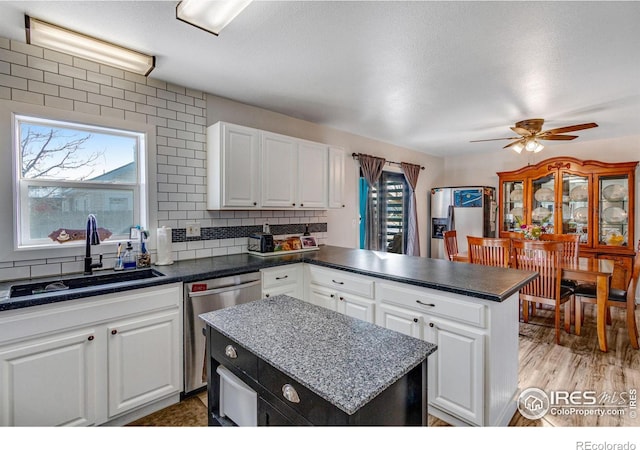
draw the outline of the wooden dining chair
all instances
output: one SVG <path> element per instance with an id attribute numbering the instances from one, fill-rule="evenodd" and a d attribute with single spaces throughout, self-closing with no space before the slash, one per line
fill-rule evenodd
<path id="1" fill-rule="evenodd" d="M 564 328 L 566 332 L 570 332 L 571 306 L 571 301 L 573 294 L 572 290 L 561 286 L 561 268 L 560 264 L 563 256 L 564 248 L 562 242 L 552 242 L 529 240 L 512 240 L 515 268 L 523 270 L 538 272 L 539 276 L 521 289 L 519 295 L 522 302 L 522 309 L 523 321 L 527 324 L 529 317 L 529 303 L 539 303 L 554 306 L 554 321 L 556 340 L 556 344 L 560 344 L 560 330 L 561 306 L 564 305 Z"/>
<path id="2" fill-rule="evenodd" d="M 563 259 L 568 260 L 573 260 L 577 262 L 579 255 L 579 245 L 580 235 L 576 234 L 550 234 L 544 233 L 540 235 L 540 241 L 553 241 L 562 242 L 564 247 L 563 254 Z"/>
<path id="3" fill-rule="evenodd" d="M 457 231 L 455 230 L 444 231 L 443 237 L 444 235 L 444 247 L 446 256 L 449 261 L 454 261 L 454 256 L 458 254 Z"/>
<path id="4" fill-rule="evenodd" d="M 494 238 L 467 236 L 468 248 L 469 262 L 473 264 L 481 264 L 490 266 L 509 267 L 510 260 L 511 240 L 508 238 Z"/>
<path id="5" fill-rule="evenodd" d="M 626 313 L 627 325 L 630 342 L 634 349 L 639 349 L 639 338 L 635 312 L 638 305 L 636 304 L 635 297 L 640 275 L 640 242 L 639 240 L 633 264 L 633 271 L 626 290 L 610 287 L 606 311 L 608 312 L 610 307 L 626 308 Z M 584 283 L 578 285 L 575 289 L 575 334 L 580 335 L 584 317 L 583 305 L 586 303 L 592 304 L 596 304 L 596 284 Z"/>
<path id="6" fill-rule="evenodd" d="M 518 239 L 522 239 L 524 238 L 524 234 L 523 232 L 511 231 L 500 231 L 499 233 L 499 237 L 501 238 Z"/>

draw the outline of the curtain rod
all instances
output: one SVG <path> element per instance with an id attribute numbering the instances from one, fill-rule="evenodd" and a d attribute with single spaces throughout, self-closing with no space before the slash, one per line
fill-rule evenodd
<path id="1" fill-rule="evenodd" d="M 399 166 L 401 166 L 401 162 L 397 162 L 393 161 L 385 160 L 385 164 L 393 164 Z M 358 160 L 358 153 L 352 153 L 352 157 L 354 160 Z M 425 170 L 425 166 L 421 166 L 421 170 Z"/>

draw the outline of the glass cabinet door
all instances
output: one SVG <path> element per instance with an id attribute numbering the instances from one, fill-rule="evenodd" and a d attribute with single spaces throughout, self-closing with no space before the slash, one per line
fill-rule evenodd
<path id="1" fill-rule="evenodd" d="M 598 239 L 600 245 L 617 246 L 628 246 L 628 224 L 629 204 L 628 187 L 629 183 L 628 176 L 624 175 L 619 175 L 615 176 L 603 176 L 598 178 L 598 200 L 599 204 L 598 209 L 599 213 L 598 220 Z"/>
<path id="2" fill-rule="evenodd" d="M 505 231 L 520 231 L 520 223 L 524 223 L 525 219 L 524 212 L 524 180 L 520 180 L 518 181 L 509 181 L 503 182 L 502 190 L 503 194 L 503 201 L 502 210 L 504 213 L 504 217 L 502 217 L 502 225 L 501 229 Z"/>
<path id="3" fill-rule="evenodd" d="M 590 243 L 589 237 L 591 216 L 589 205 L 589 177 L 568 173 L 562 173 L 562 230 L 558 233 L 569 234 L 580 234 L 580 243 Z"/>
<path id="4" fill-rule="evenodd" d="M 530 225 L 543 226 L 546 233 L 554 233 L 555 209 L 555 174 L 550 174 L 540 178 L 532 180 L 531 219 Z"/>

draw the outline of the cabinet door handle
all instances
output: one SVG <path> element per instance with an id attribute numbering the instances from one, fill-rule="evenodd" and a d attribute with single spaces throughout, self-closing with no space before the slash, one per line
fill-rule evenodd
<path id="1" fill-rule="evenodd" d="M 282 386 L 282 393 L 284 398 L 290 402 L 295 403 L 300 403 L 300 399 L 298 394 L 294 387 L 289 384 L 286 384 Z"/>
<path id="2" fill-rule="evenodd" d="M 294 203 L 292 203 L 292 206 L 296 206 L 296 204 Z"/>
<path id="3" fill-rule="evenodd" d="M 417 303 L 425 306 L 431 307 L 435 307 L 436 305 L 432 303 L 425 303 L 419 300 L 416 300 Z"/>
<path id="4" fill-rule="evenodd" d="M 334 294 L 330 294 L 330 298 L 335 298 L 335 295 Z"/>
<path id="5" fill-rule="evenodd" d="M 267 298 L 271 295 L 267 293 L 266 295 L 265 293 L 265 297 Z"/>
<path id="6" fill-rule="evenodd" d="M 111 334 L 114 335 L 116 335 L 118 331 L 116 330 L 118 329 L 113 329 L 112 331 L 111 329 Z"/>
<path id="7" fill-rule="evenodd" d="M 340 296 L 339 299 L 340 301 L 344 301 L 345 300 L 344 297 Z"/>
<path id="8" fill-rule="evenodd" d="M 288 277 L 288 275 L 286 275 L 282 277 L 276 277 L 275 280 L 280 280 L 289 278 Z"/>
<path id="9" fill-rule="evenodd" d="M 232 345 L 227 345 L 225 349 L 225 355 L 231 359 L 236 359 L 237 357 L 237 353 L 235 349 Z"/>
<path id="10" fill-rule="evenodd" d="M 414 318 L 413 321 L 413 322 L 418 323 L 419 319 L 418 318 Z"/>
<path id="11" fill-rule="evenodd" d="M 332 279 L 332 282 L 336 284 L 343 285 L 344 285 L 344 282 L 338 281 Z"/>
<path id="12" fill-rule="evenodd" d="M 257 202 L 253 202 L 253 205 L 256 206 L 257 204 Z"/>
<path id="13" fill-rule="evenodd" d="M 301 202 L 300 206 L 303 207 L 304 206 Z"/>
<path id="14" fill-rule="evenodd" d="M 92 341 L 94 340 L 94 336 L 93 335 L 89 335 L 91 336 L 88 336 L 88 341 Z"/>

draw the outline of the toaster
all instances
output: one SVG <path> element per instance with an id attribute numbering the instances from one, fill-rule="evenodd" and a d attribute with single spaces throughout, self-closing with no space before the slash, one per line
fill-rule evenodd
<path id="1" fill-rule="evenodd" d="M 273 235 L 268 233 L 260 232 L 256 232 L 250 234 L 248 238 L 248 250 L 263 253 L 268 253 L 274 251 L 274 242 Z"/>

